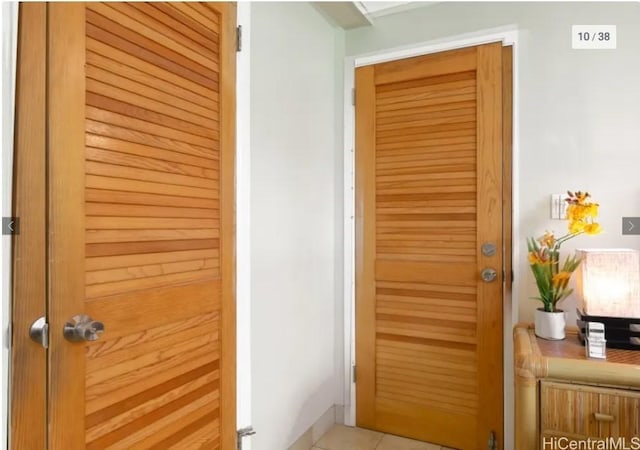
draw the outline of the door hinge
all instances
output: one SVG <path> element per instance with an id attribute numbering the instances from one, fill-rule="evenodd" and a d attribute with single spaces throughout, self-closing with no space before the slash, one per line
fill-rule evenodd
<path id="1" fill-rule="evenodd" d="M 356 383 L 357 379 L 356 365 L 353 365 L 352 368 L 352 382 L 355 383 Z"/>
<path id="2" fill-rule="evenodd" d="M 236 51 L 241 53 L 242 49 L 242 25 L 238 25 L 236 29 Z"/>
<path id="3" fill-rule="evenodd" d="M 256 434 L 252 426 L 248 426 L 237 430 L 237 450 L 242 450 L 242 446 L 243 438 L 247 436 L 250 436 Z"/>
<path id="4" fill-rule="evenodd" d="M 49 345 L 49 325 L 46 321 L 45 317 L 39 317 L 31 326 L 29 332 L 30 338 L 35 342 L 41 344 L 43 348 L 47 349 Z"/>
<path id="5" fill-rule="evenodd" d="M 488 450 L 498 450 L 498 445 L 497 440 L 495 434 L 495 432 L 491 431 L 489 436 L 488 443 Z"/>
<path id="6" fill-rule="evenodd" d="M 351 93 L 352 101 L 352 105 L 355 106 L 355 99 L 356 93 L 355 88 L 352 88 Z"/>
<path id="7" fill-rule="evenodd" d="M 511 283 L 515 282 L 514 281 L 514 272 L 512 269 L 510 274 L 511 276 Z"/>

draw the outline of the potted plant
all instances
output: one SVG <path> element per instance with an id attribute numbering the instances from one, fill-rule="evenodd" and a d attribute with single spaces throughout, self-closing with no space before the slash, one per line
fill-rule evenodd
<path id="1" fill-rule="evenodd" d="M 595 220 L 598 214 L 598 204 L 589 201 L 590 193 L 578 191 L 568 192 L 568 196 L 565 200 L 568 204 L 566 219 L 568 220 L 568 233 L 558 238 L 551 232 L 547 232 L 541 237 L 537 239 L 529 237 L 527 241 L 529 263 L 535 279 L 539 295 L 536 299 L 542 301 L 542 306 L 536 310 L 535 321 L 535 334 L 542 338 L 554 340 L 565 339 L 565 324 L 564 311 L 557 307 L 558 303 L 568 297 L 573 291 L 568 285 L 572 274 L 580 264 L 581 260 L 577 255 L 567 256 L 560 265 L 560 248 L 563 243 L 581 234 L 593 235 L 601 232 L 601 227 Z"/>

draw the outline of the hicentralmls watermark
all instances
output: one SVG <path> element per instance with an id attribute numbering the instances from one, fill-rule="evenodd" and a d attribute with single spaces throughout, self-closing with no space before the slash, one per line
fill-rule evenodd
<path id="1" fill-rule="evenodd" d="M 545 450 L 640 450 L 640 437 L 624 438 L 614 438 L 614 437 L 594 439 L 590 438 L 584 439 L 573 439 L 565 437 L 542 437 L 542 449 Z"/>

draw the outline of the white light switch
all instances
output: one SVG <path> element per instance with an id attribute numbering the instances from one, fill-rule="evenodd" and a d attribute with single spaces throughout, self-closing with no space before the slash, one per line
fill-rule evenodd
<path id="1" fill-rule="evenodd" d="M 551 219 L 556 219 L 563 220 L 566 218 L 567 204 L 565 200 L 565 196 L 562 194 L 552 194 L 550 204 L 550 213 Z"/>

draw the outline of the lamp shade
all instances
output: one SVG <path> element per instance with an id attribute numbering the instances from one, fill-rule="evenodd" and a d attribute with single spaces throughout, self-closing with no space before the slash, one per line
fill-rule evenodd
<path id="1" fill-rule="evenodd" d="M 577 251 L 582 261 L 576 275 L 576 282 L 577 304 L 583 314 L 594 316 L 623 317 L 640 318 L 640 252 L 632 249 L 586 249 Z"/>

